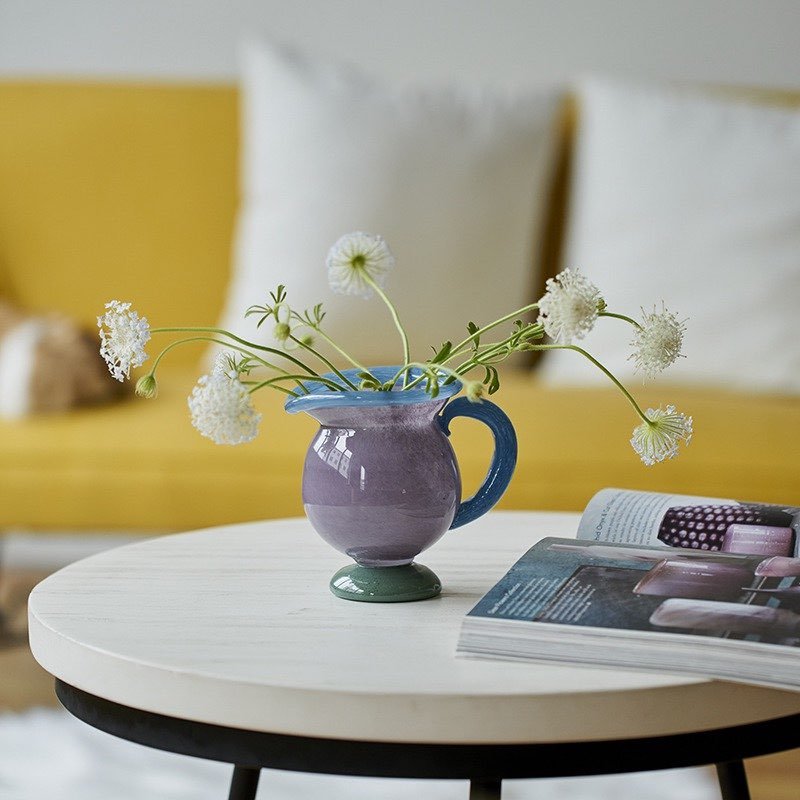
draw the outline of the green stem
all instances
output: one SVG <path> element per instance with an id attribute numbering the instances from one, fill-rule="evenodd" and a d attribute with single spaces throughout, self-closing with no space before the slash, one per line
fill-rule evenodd
<path id="1" fill-rule="evenodd" d="M 483 346 L 467 360 L 458 365 L 454 370 L 444 366 L 449 358 L 440 364 L 431 364 L 429 361 L 427 366 L 434 369 L 441 366 L 443 371 L 448 372 L 449 376 L 443 385 L 447 385 L 453 381 L 459 379 L 473 368 L 485 366 L 490 357 L 499 354 L 513 341 L 520 338 L 518 331 L 505 339 L 490 345 Z M 537 325 L 523 341 L 533 347 L 529 341 L 530 335 L 534 335 L 544 329 Z M 425 378 L 424 374 L 416 378 L 404 388 L 413 388 Z M 510 352 L 503 354 L 502 361 L 518 349 L 514 348 Z"/>
<path id="2" fill-rule="evenodd" d="M 418 368 L 424 371 L 424 374 L 417 377 L 410 383 L 404 386 L 404 390 L 411 389 L 426 378 L 428 372 L 442 372 L 448 375 L 448 383 L 459 378 L 458 373 L 453 369 L 438 363 L 431 363 L 411 362 L 399 370 L 385 385 L 391 388 L 400 378 L 414 368 Z"/>
<path id="3" fill-rule="evenodd" d="M 629 401 L 642 420 L 649 424 L 652 424 L 651 420 L 647 417 L 631 394 L 615 376 L 601 363 L 585 350 L 575 345 L 554 345 L 532 345 L 532 349 L 539 350 L 550 350 L 563 349 L 572 350 L 581 354 L 589 360 L 605 374 L 617 387 Z"/>
<path id="4" fill-rule="evenodd" d="M 209 342 L 229 348 L 245 355 L 259 363 L 262 366 L 273 370 L 280 373 L 284 376 L 290 376 L 287 371 L 259 357 L 242 347 L 225 342 L 210 336 L 201 336 L 197 337 L 191 337 L 175 341 L 166 346 L 155 358 L 149 374 L 154 377 L 156 370 L 164 356 L 173 349 L 181 345 L 199 341 Z M 298 379 L 298 385 L 306 394 L 308 391 Z"/>
<path id="5" fill-rule="evenodd" d="M 481 328 L 471 335 L 454 346 L 451 351 L 451 357 L 466 346 L 472 341 L 485 333 L 501 324 L 538 308 L 538 303 L 534 303 L 523 307 L 504 316 Z"/>
<path id="6" fill-rule="evenodd" d="M 622 314 L 603 311 L 598 314 L 598 316 L 603 317 L 607 317 L 621 320 L 629 323 L 640 330 L 642 325 L 632 318 Z"/>
<path id="7" fill-rule="evenodd" d="M 492 344 L 479 347 L 477 352 L 472 355 L 467 361 L 463 362 L 454 369 L 460 375 L 464 374 L 474 367 L 483 365 L 485 356 L 494 354 L 500 351 L 513 340 L 519 338 L 519 333 L 517 332 L 505 339 Z M 535 325 L 528 336 L 524 337 L 524 341 L 528 343 L 530 338 L 544 330 L 541 326 Z M 410 389 L 414 387 L 424 379 L 424 375 L 416 378 L 404 388 Z M 439 363 L 444 364 L 451 360 L 452 356 Z M 452 379 L 448 379 L 444 385 L 447 385 Z M 477 331 L 475 336 L 480 335 Z"/>
<path id="8" fill-rule="evenodd" d="M 325 340 L 327 344 L 335 350 L 341 355 L 350 363 L 355 367 L 361 371 L 371 374 L 368 368 L 356 360 L 342 348 L 329 336 L 319 327 L 315 326 L 310 326 L 317 334 Z M 308 324 L 306 321 L 304 324 Z"/>
<path id="9" fill-rule="evenodd" d="M 287 353 L 278 349 L 258 344 L 239 337 L 223 329 L 207 327 L 163 327 L 159 328 L 152 328 L 150 333 L 175 332 L 195 332 L 208 333 L 220 336 L 224 336 L 248 348 L 254 349 L 280 356 L 293 363 L 310 375 L 316 377 L 317 373 L 301 361 Z M 223 346 L 230 346 L 234 349 L 232 345 L 222 341 Z"/>
<path id="10" fill-rule="evenodd" d="M 305 349 L 325 364 L 348 386 L 353 390 L 357 390 L 357 386 L 354 384 L 323 355 L 310 345 L 306 343 L 291 334 L 289 338 L 299 346 Z"/>
<path id="11" fill-rule="evenodd" d="M 200 341 L 211 342 L 232 349 L 258 361 L 263 366 L 272 369 L 285 375 L 290 374 L 283 369 L 259 357 L 242 347 L 239 347 L 209 336 L 198 336 L 174 341 L 164 348 L 155 358 L 149 374 L 154 375 L 156 370 L 164 356 L 173 349 L 181 345 Z"/>
<path id="12" fill-rule="evenodd" d="M 268 387 L 279 389 L 295 396 L 297 396 L 295 393 L 277 385 L 277 382 L 285 380 L 293 380 L 297 381 L 301 388 L 306 389 L 300 382 L 305 376 L 291 375 L 287 374 L 256 383 L 248 390 L 250 394 L 264 387 Z M 322 383 L 332 390 L 339 391 L 343 391 L 342 387 L 335 382 L 320 376 L 316 380 Z"/>
<path id="13" fill-rule="evenodd" d="M 292 397 L 297 397 L 302 396 L 297 394 L 293 391 L 285 387 L 273 383 L 269 381 L 265 381 L 257 384 L 247 391 L 250 395 L 258 389 L 268 386 L 273 389 L 280 391 Z M 278 380 L 281 378 L 277 378 L 274 380 Z"/>
<path id="14" fill-rule="evenodd" d="M 413 379 L 411 383 L 404 382 L 404 389 L 408 390 L 413 388 L 417 385 L 424 380 L 425 376 L 421 375 L 414 379 Z M 400 376 L 404 370 L 401 370 L 391 381 L 392 385 Z"/>
<path id="15" fill-rule="evenodd" d="M 488 363 L 498 363 L 504 360 L 514 353 L 518 351 L 518 348 L 513 348 L 510 352 L 502 353 L 509 343 L 518 338 L 519 335 L 515 333 L 501 341 L 478 349 L 468 360 L 463 362 L 456 367 L 456 372 L 460 375 L 464 375 L 472 369 L 476 367 L 484 366 Z M 529 336 L 524 337 L 523 341 L 528 345 L 534 347 L 530 343 L 530 338 L 535 335 L 539 338 L 538 334 L 542 332 L 543 328 L 539 325 L 535 325 Z M 497 362 L 490 362 L 490 358 L 495 355 L 503 355 Z"/>
<path id="16" fill-rule="evenodd" d="M 408 338 L 395 307 L 391 301 L 381 288 L 366 271 L 362 271 L 361 276 L 365 281 L 376 293 L 381 298 L 388 308 L 391 314 L 395 326 L 400 334 L 403 346 L 403 365 L 408 366 L 410 359 Z M 406 379 L 408 373 L 403 373 L 403 388 L 407 388 Z"/>

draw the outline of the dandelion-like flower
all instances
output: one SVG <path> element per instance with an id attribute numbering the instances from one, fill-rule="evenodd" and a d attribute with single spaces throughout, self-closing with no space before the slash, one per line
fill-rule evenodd
<path id="1" fill-rule="evenodd" d="M 642 311 L 642 328 L 637 328 L 631 344 L 635 349 L 630 357 L 634 362 L 635 370 L 644 374 L 645 378 L 652 378 L 675 362 L 682 355 L 681 349 L 686 328 L 685 323 L 679 320 L 676 315 L 662 306 L 662 311 L 649 313 Z"/>
<path id="2" fill-rule="evenodd" d="M 388 273 L 395 267 L 395 259 L 382 237 L 361 232 L 354 232 L 341 237 L 331 248 L 327 256 L 326 262 L 330 287 L 334 292 L 368 298 L 374 293 L 370 280 L 383 289 Z"/>
<path id="3" fill-rule="evenodd" d="M 210 374 L 200 377 L 188 400 L 192 424 L 202 435 L 218 444 L 236 445 L 252 441 L 257 435 L 261 416 L 252 405 L 250 394 L 241 382 L 235 370 L 230 369 L 223 353 L 218 358 Z"/>
<path id="4" fill-rule="evenodd" d="M 598 316 L 599 311 L 604 304 L 598 288 L 577 270 L 565 269 L 554 278 L 547 279 L 546 292 L 539 302 L 540 315 L 539 320 L 543 325 L 545 332 L 556 341 L 567 344 L 574 340 L 583 338 L 592 328 Z"/>
<path id="5" fill-rule="evenodd" d="M 104 315 L 97 318 L 97 322 L 101 341 L 100 353 L 106 362 L 113 377 L 121 382 L 130 377 L 131 369 L 142 365 L 148 357 L 144 349 L 151 336 L 147 318 L 141 317 L 131 309 L 131 304 L 114 300 L 105 304 L 106 311 Z"/>
<path id="6" fill-rule="evenodd" d="M 660 408 L 656 410 L 648 409 L 646 413 L 649 422 L 644 422 L 634 429 L 631 444 L 645 465 L 650 466 L 665 460 L 674 458 L 678 453 L 678 446 L 681 441 L 688 445 L 692 436 L 692 418 L 676 411 L 674 405 L 669 405 L 665 410 Z"/>

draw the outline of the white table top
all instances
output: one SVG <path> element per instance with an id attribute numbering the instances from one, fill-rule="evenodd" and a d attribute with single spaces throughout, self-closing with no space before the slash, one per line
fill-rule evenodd
<path id="1" fill-rule="evenodd" d="M 447 535 L 419 560 L 435 570 L 445 585 L 441 598 L 414 603 L 372 604 L 337 599 L 328 590 L 328 579 L 347 559 L 329 548 L 303 519 L 244 524 L 158 538 L 118 548 L 71 565 L 43 581 L 32 593 L 29 604 L 31 649 L 38 662 L 53 675 L 82 690 L 125 705 L 175 717 L 259 731 L 347 739 L 445 743 L 551 742 L 653 736 L 746 723 L 800 712 L 800 694 L 717 681 L 606 669 L 471 660 L 453 657 L 462 617 L 532 543 L 545 535 L 575 536 L 577 514 L 496 512 Z"/>

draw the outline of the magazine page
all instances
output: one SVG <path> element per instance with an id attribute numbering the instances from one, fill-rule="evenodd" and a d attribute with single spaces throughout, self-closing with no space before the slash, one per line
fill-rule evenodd
<path id="1" fill-rule="evenodd" d="M 800 559 L 690 551 L 670 554 L 659 548 L 548 538 L 534 545 L 469 613 L 468 618 L 488 618 L 655 633 L 691 635 L 795 647 L 800 646 Z"/>
<path id="2" fill-rule="evenodd" d="M 580 521 L 577 538 L 582 539 L 635 545 L 662 546 L 709 552 L 744 553 L 765 556 L 798 557 L 798 534 L 800 530 L 800 507 L 744 502 L 728 499 L 607 488 L 600 491 L 590 500 Z"/>

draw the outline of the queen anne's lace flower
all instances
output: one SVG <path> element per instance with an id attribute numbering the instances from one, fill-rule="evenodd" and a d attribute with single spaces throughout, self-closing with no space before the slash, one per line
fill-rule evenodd
<path id="1" fill-rule="evenodd" d="M 574 340 L 583 338 L 592 328 L 597 318 L 602 302 L 599 289 L 577 270 L 565 269 L 554 278 L 547 279 L 546 292 L 539 302 L 540 315 L 539 320 L 543 325 L 546 333 L 556 341 L 567 344 Z"/>
<path id="2" fill-rule="evenodd" d="M 669 405 L 665 410 L 660 408 L 656 410 L 648 409 L 646 413 L 649 423 L 644 422 L 634 429 L 631 444 L 645 465 L 651 466 L 658 462 L 674 458 L 678 453 L 678 446 L 681 440 L 688 446 L 692 436 L 692 418 L 682 413 L 678 413 L 673 405 Z"/>
<path id="3" fill-rule="evenodd" d="M 100 353 L 105 360 L 113 377 L 120 382 L 129 377 L 131 369 L 142 365 L 148 357 L 144 349 L 151 336 L 147 319 L 138 315 L 135 311 L 131 310 L 131 304 L 114 300 L 105 304 L 106 314 L 97 318 L 101 342 Z"/>
<path id="4" fill-rule="evenodd" d="M 686 328 L 684 322 L 679 321 L 675 315 L 662 306 L 662 311 L 649 313 L 643 311 L 641 328 L 637 329 L 631 344 L 636 349 L 630 357 L 634 362 L 635 370 L 643 373 L 646 378 L 652 378 L 675 362 L 681 355 L 681 349 Z"/>
<path id="5" fill-rule="evenodd" d="M 368 298 L 372 296 L 373 290 L 365 276 L 370 278 L 382 289 L 387 275 L 395 267 L 395 259 L 382 237 L 361 232 L 355 232 L 341 237 L 331 248 L 327 256 L 326 262 L 330 287 L 334 292 Z"/>
<path id="6" fill-rule="evenodd" d="M 200 377 L 188 400 L 192 424 L 203 436 L 212 440 L 217 444 L 226 444 L 233 445 L 250 442 L 257 436 L 261 416 L 252 405 L 250 394 L 240 381 L 236 372 L 230 369 L 226 357 L 222 353 L 218 358 L 210 374 Z"/>

